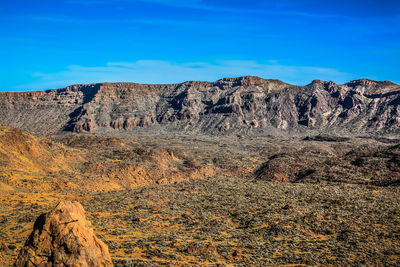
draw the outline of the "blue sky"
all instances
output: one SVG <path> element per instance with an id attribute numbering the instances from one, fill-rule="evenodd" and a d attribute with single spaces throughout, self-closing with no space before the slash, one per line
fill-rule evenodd
<path id="1" fill-rule="evenodd" d="M 127 81 L 145 83 L 175 83 L 190 80 L 205 80 L 212 81 L 225 77 L 251 75 L 282 80 L 289 83 L 301 85 L 310 83 L 313 79 L 332 80 L 339 83 L 361 78 L 369 78 L 377 80 L 390 80 L 400 84 L 400 1 L 370 0 L 343 1 L 291 0 L 176 0 L 151 0 L 147 1 L 129 0 L 0 0 L 0 91 L 44 90 L 79 83 Z"/>

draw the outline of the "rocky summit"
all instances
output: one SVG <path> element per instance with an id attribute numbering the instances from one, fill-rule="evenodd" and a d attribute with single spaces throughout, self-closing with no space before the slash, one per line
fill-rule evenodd
<path id="1" fill-rule="evenodd" d="M 61 201 L 53 210 L 46 214 L 39 216 L 34 225 L 33 231 L 26 242 L 24 247 L 22 248 L 14 266 L 106 266 L 113 266 L 107 246 L 95 236 L 85 217 L 84 210 L 81 204 L 77 202 L 65 201 Z"/>
<path id="2" fill-rule="evenodd" d="M 400 134 L 400 86 L 388 81 L 375 81 L 366 79 L 356 80 L 341 85 L 330 82 L 316 80 L 305 86 L 296 86 L 276 80 L 268 80 L 251 76 L 236 78 L 226 78 L 213 82 L 190 81 L 178 84 L 152 85 L 129 83 L 101 83 L 85 85 L 74 85 L 59 89 L 36 92 L 8 93 L 0 93 L 0 124 L 13 126 L 37 134 L 51 134 L 65 131 L 82 132 L 104 132 L 115 131 L 150 132 L 155 133 L 172 132 L 202 134 L 228 134 L 281 135 L 320 132 L 343 134 Z"/>

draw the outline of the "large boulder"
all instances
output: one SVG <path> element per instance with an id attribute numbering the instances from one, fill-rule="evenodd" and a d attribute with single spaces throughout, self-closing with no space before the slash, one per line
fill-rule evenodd
<path id="1" fill-rule="evenodd" d="M 62 201 L 52 210 L 49 213 L 40 215 L 35 222 L 33 231 L 27 240 L 24 247 L 21 250 L 14 266 L 78 266 L 82 267 L 87 266 L 113 266 L 107 246 L 100 240 L 94 234 L 90 224 L 86 219 L 84 210 L 81 204 L 75 201 Z"/>

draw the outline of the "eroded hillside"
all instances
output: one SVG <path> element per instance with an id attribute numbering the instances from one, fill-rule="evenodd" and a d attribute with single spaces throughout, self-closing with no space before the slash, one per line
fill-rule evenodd
<path id="1" fill-rule="evenodd" d="M 212 266 L 216 264 L 230 265 L 333 264 L 399 264 L 400 239 L 398 235 L 400 220 L 399 208 L 400 154 L 400 139 L 367 137 L 349 138 L 322 135 L 302 137 L 265 137 L 172 135 L 119 133 L 101 134 L 73 133 L 40 138 L 10 127 L 1 127 L 0 136 L 1 181 L 0 200 L 0 254 L 4 265 L 10 265 L 32 229 L 34 219 L 61 200 L 77 200 L 84 204 L 97 235 L 108 244 L 113 262 L 124 267 L 130 264 L 149 265 L 195 265 Z"/>

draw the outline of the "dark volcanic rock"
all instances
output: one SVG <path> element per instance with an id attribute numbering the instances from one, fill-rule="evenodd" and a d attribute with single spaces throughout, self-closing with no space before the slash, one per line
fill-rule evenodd
<path id="1" fill-rule="evenodd" d="M 342 183 L 365 184 L 380 186 L 400 185 L 400 146 L 399 144 L 377 148 L 372 146 L 360 146 L 342 155 L 330 152 L 330 148 L 322 144 L 318 147 L 310 148 L 304 148 L 298 151 L 290 151 L 273 155 L 254 172 L 256 179 L 278 182 L 307 183 L 317 183 L 321 182 Z M 319 138 L 314 139 L 306 138 L 307 141 L 314 141 L 321 142 Z M 333 142 L 344 142 L 333 139 Z"/>
<path id="2" fill-rule="evenodd" d="M 14 266 L 108 266 L 112 266 L 112 263 L 107 246 L 95 236 L 89 222 L 86 219 L 82 205 L 77 202 L 62 201 L 53 210 L 46 214 L 39 216 L 34 225 L 34 229 L 19 254 Z"/>
<path id="3" fill-rule="evenodd" d="M 318 135 L 316 136 L 308 136 L 303 139 L 303 140 L 308 141 L 312 141 L 329 142 L 344 142 L 349 140 L 351 138 L 343 137 L 334 136 L 322 135 Z"/>
<path id="4" fill-rule="evenodd" d="M 365 79 L 353 81 L 342 85 L 316 80 L 305 86 L 296 86 L 284 83 L 278 80 L 267 80 L 256 77 L 247 76 L 238 78 L 227 78 L 212 82 L 202 82 L 192 81 L 179 84 L 159 85 L 147 85 L 131 83 L 109 83 L 85 85 L 74 85 L 62 89 L 39 92 L 13 93 L 0 93 L 0 123 L 23 129 L 35 133 L 44 134 L 62 131 L 86 132 L 123 131 L 134 131 L 169 132 L 177 131 L 189 133 L 284 134 L 312 132 L 341 133 L 400 133 L 400 86 L 390 82 L 379 82 Z"/>

